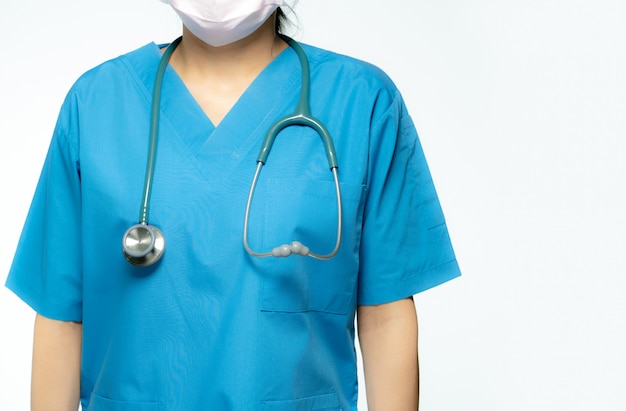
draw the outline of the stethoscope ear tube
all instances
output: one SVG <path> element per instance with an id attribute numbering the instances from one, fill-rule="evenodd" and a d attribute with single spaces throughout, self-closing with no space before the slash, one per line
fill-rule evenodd
<path id="1" fill-rule="evenodd" d="M 312 128 L 322 140 L 328 161 L 329 169 L 334 169 L 338 168 L 338 163 L 335 149 L 333 141 L 328 131 L 321 121 L 304 112 L 296 112 L 277 121 L 267 133 L 260 150 L 256 161 L 265 164 L 275 140 L 280 131 L 290 126 L 297 125 Z"/>
<path id="2" fill-rule="evenodd" d="M 243 242 L 245 250 L 252 256 L 261 258 L 270 257 L 288 257 L 292 255 L 297 255 L 309 257 L 320 260 L 328 260 L 334 257 L 338 252 L 341 244 L 342 232 L 342 199 L 338 174 L 338 167 L 331 168 L 335 185 L 337 210 L 337 228 L 335 246 L 328 254 L 319 254 L 311 251 L 309 247 L 298 241 L 293 241 L 289 244 L 283 244 L 274 248 L 270 251 L 264 252 L 257 252 L 251 249 L 248 240 L 248 230 L 251 205 L 258 179 L 264 162 L 258 161 L 256 171 L 253 178 L 248 196 L 244 219 Z"/>
<path id="3" fill-rule="evenodd" d="M 329 165 L 330 170 L 338 168 L 338 162 L 335 149 L 334 144 L 329 132 L 321 121 L 312 116 L 310 106 L 310 69 L 308 59 L 304 50 L 296 41 L 287 36 L 281 35 L 281 37 L 294 51 L 299 59 L 302 72 L 301 87 L 299 99 L 295 111 L 291 114 L 277 121 L 270 129 L 266 135 L 256 161 L 265 164 L 270 151 L 276 137 L 283 129 L 293 125 L 305 126 L 311 128 L 319 135 L 323 142 Z"/>

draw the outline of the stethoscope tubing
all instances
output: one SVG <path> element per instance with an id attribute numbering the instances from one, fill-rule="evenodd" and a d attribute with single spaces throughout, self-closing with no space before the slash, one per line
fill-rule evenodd
<path id="1" fill-rule="evenodd" d="M 295 51 L 299 59 L 302 71 L 302 78 L 300 96 L 294 113 L 279 120 L 268 131 L 261 147 L 257 160 L 257 166 L 249 192 L 244 219 L 243 241 L 245 250 L 251 255 L 257 257 L 286 257 L 293 254 L 310 257 L 321 260 L 328 260 L 337 254 L 341 243 L 342 229 L 342 204 L 336 153 L 332 138 L 323 123 L 311 115 L 309 102 L 310 86 L 310 72 L 308 60 L 304 51 L 298 43 L 289 37 L 281 35 L 282 39 Z M 337 234 L 334 248 L 327 254 L 320 254 L 313 252 L 305 245 L 297 241 L 279 246 L 268 252 L 255 252 L 250 248 L 247 238 L 251 203 L 261 170 L 266 162 L 276 137 L 283 129 L 293 125 L 305 126 L 313 129 L 322 139 L 329 166 L 334 178 L 337 202 Z M 147 160 L 139 222 L 128 229 L 121 240 L 125 258 L 134 266 L 148 266 L 159 260 L 164 252 L 165 240 L 160 230 L 156 227 L 149 224 L 149 210 L 156 163 L 159 129 L 161 95 L 163 78 L 172 54 L 182 40 L 182 36 L 171 43 L 164 52 L 160 60 L 155 77 L 151 110 L 148 156 Z"/>
<path id="2" fill-rule="evenodd" d="M 149 146 L 144 185 L 139 222 L 144 224 L 148 224 L 150 200 L 153 183 L 159 134 L 160 114 L 160 106 L 163 77 L 169 63 L 171 56 L 176 48 L 182 40 L 182 36 L 172 42 L 165 50 L 161 58 L 158 66 L 154 84 L 151 111 Z"/>
<path id="3" fill-rule="evenodd" d="M 161 231 L 156 227 L 149 224 L 149 213 L 151 193 L 153 184 L 159 133 L 159 118 L 162 82 L 169 60 L 175 49 L 183 38 L 179 37 L 166 48 L 160 60 L 155 78 L 152 100 L 149 139 L 149 145 L 141 206 L 138 223 L 128 228 L 122 237 L 122 249 L 125 259 L 134 266 L 145 267 L 153 264 L 162 258 L 165 248 L 165 239 Z"/>

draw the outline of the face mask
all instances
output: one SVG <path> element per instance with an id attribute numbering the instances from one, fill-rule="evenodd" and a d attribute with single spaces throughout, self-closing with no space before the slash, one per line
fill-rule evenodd
<path id="1" fill-rule="evenodd" d="M 229 44 L 244 38 L 256 31 L 277 8 L 283 4 L 283 0 L 166 0 L 180 17 L 183 23 L 194 35 L 210 45 L 217 47 Z"/>

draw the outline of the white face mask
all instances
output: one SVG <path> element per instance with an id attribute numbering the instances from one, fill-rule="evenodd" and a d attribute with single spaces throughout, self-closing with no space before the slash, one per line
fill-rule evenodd
<path id="1" fill-rule="evenodd" d="M 277 8 L 284 4 L 284 0 L 169 0 L 164 2 L 169 3 L 179 16 L 184 24 L 194 35 L 210 45 L 217 47 L 229 44 L 244 38 L 256 31 Z"/>

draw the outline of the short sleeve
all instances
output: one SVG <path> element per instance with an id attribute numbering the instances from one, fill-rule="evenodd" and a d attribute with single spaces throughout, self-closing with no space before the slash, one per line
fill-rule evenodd
<path id="1" fill-rule="evenodd" d="M 450 240 L 444 217 L 425 157 L 413 123 L 406 110 L 400 95 L 397 91 L 392 103 L 371 126 L 370 168 L 368 174 L 368 192 L 364 212 L 363 229 L 360 253 L 360 265 L 358 295 L 358 305 L 382 304 L 408 297 L 459 276 L 460 272 Z"/>
<path id="2" fill-rule="evenodd" d="M 49 318 L 67 321 L 82 321 L 82 289 L 80 236 L 81 224 L 80 168 L 76 150 L 69 144 L 66 129 L 63 125 L 63 116 L 71 117 L 66 106 L 61 114 L 56 128 L 18 245 L 16 253 L 5 285 L 40 314 Z"/>

